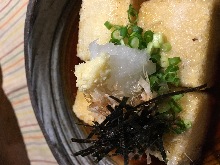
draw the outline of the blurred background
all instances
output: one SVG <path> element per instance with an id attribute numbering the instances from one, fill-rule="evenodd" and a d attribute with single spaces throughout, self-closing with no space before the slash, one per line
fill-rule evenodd
<path id="1" fill-rule="evenodd" d="M 0 0 L 0 165 L 42 165 L 57 164 L 46 142 L 35 117 L 31 104 L 27 87 L 25 71 L 24 52 L 24 28 L 26 12 L 29 1 L 27 0 Z"/>

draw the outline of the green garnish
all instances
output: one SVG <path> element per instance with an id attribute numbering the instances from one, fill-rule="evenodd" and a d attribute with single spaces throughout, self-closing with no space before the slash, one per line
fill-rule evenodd
<path id="1" fill-rule="evenodd" d="M 191 128 L 191 122 L 187 121 L 184 121 L 180 119 L 176 121 L 172 127 L 171 130 L 173 133 L 180 134 L 186 131 L 187 129 Z"/>
<path id="2" fill-rule="evenodd" d="M 142 34 L 143 30 L 142 28 L 136 25 L 134 25 L 132 26 L 132 30 L 134 33 L 141 34 Z"/>
<path id="3" fill-rule="evenodd" d="M 178 73 L 179 69 L 178 65 L 181 61 L 179 57 L 169 58 L 168 57 L 169 64 L 167 68 L 164 68 L 160 66 L 160 62 L 161 56 L 160 54 L 154 54 L 151 56 L 151 60 L 155 63 L 157 64 L 157 71 L 153 74 L 149 76 L 150 83 L 152 91 L 158 92 L 159 88 L 160 90 L 161 85 L 166 84 L 169 86 L 175 85 L 173 86 L 179 86 L 180 82 L 180 80 L 178 76 Z"/>
<path id="4" fill-rule="evenodd" d="M 125 45 L 132 48 L 140 49 L 144 49 L 148 48 L 148 51 L 150 49 L 148 45 L 153 39 L 154 34 L 153 32 L 149 30 L 150 31 L 143 32 L 143 29 L 141 27 L 137 26 L 138 14 L 138 13 L 130 4 L 129 8 L 128 12 L 127 10 L 128 16 L 129 24 L 125 26 L 117 25 L 113 25 L 109 22 L 107 20 L 104 24 L 108 30 L 112 30 L 111 38 L 109 42 L 113 43 L 116 45 Z M 153 51 L 153 46 L 152 49 Z"/>
<path id="5" fill-rule="evenodd" d="M 130 36 L 129 41 L 128 43 L 131 48 L 139 48 L 140 41 L 138 37 L 134 36 L 135 37 L 131 37 Z"/>
<path id="6" fill-rule="evenodd" d="M 175 102 L 176 101 L 180 100 L 183 96 L 183 94 L 179 94 L 179 95 L 172 96 L 172 98 Z"/>
<path id="7" fill-rule="evenodd" d="M 130 3 L 129 7 L 128 12 L 127 10 L 129 22 L 133 24 L 136 24 L 138 20 L 138 12 L 134 9 L 132 5 Z"/>
<path id="8" fill-rule="evenodd" d="M 172 48 L 172 47 L 170 43 L 166 43 L 162 44 L 161 50 L 164 52 L 169 52 Z"/>
<path id="9" fill-rule="evenodd" d="M 113 26 L 112 25 L 109 21 L 107 21 L 103 24 L 107 27 L 106 28 L 110 30 Z"/>
<path id="10" fill-rule="evenodd" d="M 122 27 L 118 30 L 120 30 L 120 35 L 123 39 L 124 38 L 127 36 L 128 31 L 127 27 Z"/>
<path id="11" fill-rule="evenodd" d="M 150 42 L 152 42 L 154 33 L 150 30 L 149 30 L 145 32 L 144 35 L 144 39 L 147 44 Z"/>
<path id="12" fill-rule="evenodd" d="M 164 43 L 164 39 L 162 34 L 160 33 L 155 33 L 153 34 L 153 38 L 152 42 L 154 46 L 154 48 L 160 48 L 163 43 Z"/>
<path id="13" fill-rule="evenodd" d="M 180 57 L 172 57 L 174 58 L 169 58 L 168 60 L 170 65 L 178 65 L 181 61 Z"/>
<path id="14" fill-rule="evenodd" d="M 120 35 L 120 30 L 117 29 L 113 31 L 111 35 L 112 39 L 116 40 L 120 40 L 119 41 L 124 37 Z"/>

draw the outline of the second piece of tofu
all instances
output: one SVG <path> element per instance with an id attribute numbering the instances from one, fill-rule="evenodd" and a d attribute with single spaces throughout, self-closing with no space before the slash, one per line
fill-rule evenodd
<path id="1" fill-rule="evenodd" d="M 189 130 L 184 133 L 179 135 L 175 134 L 167 134 L 164 138 L 164 145 L 168 160 L 167 165 L 189 165 L 193 161 L 197 159 L 202 148 L 202 144 L 203 144 L 208 125 L 208 121 L 210 114 L 210 109 L 211 103 L 209 94 L 199 93 L 189 93 L 184 95 L 184 97 L 180 100 L 180 104 L 183 110 L 180 114 L 181 118 L 187 121 L 191 122 L 192 126 Z M 73 105 L 73 110 L 78 118 L 91 125 L 93 124 L 93 121 L 99 121 L 97 122 L 103 121 L 103 116 L 99 114 L 89 111 L 89 104 L 85 98 L 84 94 L 78 90 L 74 106 Z M 157 157 L 162 160 L 161 154 L 158 152 L 153 152 L 152 150 L 151 154 Z"/>
<path id="2" fill-rule="evenodd" d="M 138 11 L 138 9 L 140 5 L 144 0 L 83 0 L 82 5 L 80 12 L 79 32 L 79 36 L 77 48 L 77 55 L 80 59 L 85 61 L 90 59 L 90 56 L 88 48 L 89 48 L 89 44 L 95 40 L 98 40 L 99 45 L 100 44 L 104 44 L 108 43 L 111 37 L 111 31 L 107 29 L 104 25 L 105 22 L 108 21 L 113 24 L 118 25 L 124 25 L 128 24 L 128 20 L 127 11 L 129 9 L 129 5 L 132 4 Z"/>
<path id="3" fill-rule="evenodd" d="M 192 125 L 190 129 L 183 133 L 178 135 L 179 134 L 169 134 L 164 136 L 164 147 L 167 154 L 167 158 L 168 160 L 167 165 L 189 165 L 198 158 L 203 145 L 204 140 L 207 130 L 209 121 L 210 113 L 211 101 L 211 97 L 207 94 L 203 93 L 199 93 L 193 92 L 194 93 L 189 93 L 185 94 L 183 98 L 180 100 L 180 104 L 183 110 L 180 114 L 180 117 L 186 121 L 190 121 Z M 152 154 L 162 160 L 162 159 L 161 155 L 157 152 L 152 152 Z"/>
<path id="4" fill-rule="evenodd" d="M 161 32 L 165 35 L 172 46 L 172 50 L 166 56 L 173 57 L 180 57 L 182 61 L 180 68 L 180 78 L 182 86 L 193 87 L 208 83 L 209 86 L 213 84 L 216 57 L 219 53 L 220 33 L 220 21 L 219 8 L 220 0 L 189 0 L 191 1 L 183 0 L 151 0 L 143 3 L 140 9 L 139 16 L 139 20 L 138 25 L 145 30 L 152 30 L 156 32 Z"/>

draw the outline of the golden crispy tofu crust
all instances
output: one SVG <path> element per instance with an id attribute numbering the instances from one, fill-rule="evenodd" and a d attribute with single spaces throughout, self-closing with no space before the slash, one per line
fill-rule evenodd
<path id="1" fill-rule="evenodd" d="M 208 83 L 208 85 L 212 85 L 214 81 L 216 60 L 219 52 L 218 44 L 220 39 L 219 32 L 220 28 L 219 21 L 220 17 L 218 16 L 220 0 L 193 0 L 189 1 L 179 0 L 149 0 L 151 1 L 144 2 L 140 8 L 138 25 L 145 30 L 149 29 L 157 32 L 161 32 L 165 35 L 172 46 L 172 50 L 165 55 L 169 57 L 180 57 L 182 61 L 180 68 L 180 75 L 181 85 L 187 87 L 193 87 Z M 180 164 L 187 165 L 197 158 L 203 143 L 207 128 L 210 111 L 210 102 L 211 104 L 210 95 L 199 93 L 191 93 L 185 95 L 181 102 L 183 110 L 180 115 L 184 120 L 188 120 L 192 122 L 192 128 L 183 134 L 179 135 L 168 135 L 164 137 L 165 149 L 167 151 L 168 161 L 167 165 L 176 165 Z M 161 155 L 156 152 L 151 153 L 161 159 Z"/>
<path id="2" fill-rule="evenodd" d="M 180 106 L 181 104 L 183 110 L 180 114 L 181 118 L 185 120 L 186 121 L 190 121 L 192 125 L 192 126 L 189 130 L 184 133 L 179 135 L 173 134 L 165 135 L 164 138 L 164 145 L 167 155 L 168 162 L 166 163 L 169 165 L 188 165 L 193 161 L 194 161 L 198 158 L 203 145 L 208 126 L 210 114 L 211 100 L 209 95 L 204 93 L 189 93 L 184 95 L 184 96 L 180 101 Z M 161 155 L 157 152 L 152 152 L 152 154 L 162 160 L 162 159 Z"/>
<path id="3" fill-rule="evenodd" d="M 193 87 L 201 85 L 207 83 L 211 86 L 213 83 L 216 57 L 219 53 L 219 49 L 220 33 L 220 21 L 219 8 L 220 0 L 151 0 L 143 3 L 140 9 L 139 16 L 139 20 L 138 25 L 145 30 L 149 29 L 157 32 L 161 32 L 165 35 L 172 46 L 172 50 L 166 55 L 169 57 L 180 57 L 182 61 L 180 68 L 180 77 L 182 86 Z"/>
<path id="4" fill-rule="evenodd" d="M 180 68 L 180 77 L 182 86 L 193 87 L 206 83 L 212 85 L 213 81 L 216 56 L 219 52 L 218 49 L 220 25 L 216 20 L 220 19 L 218 15 L 220 0 L 150 0 L 143 3 L 140 9 L 138 25 L 145 30 L 149 29 L 157 32 L 161 32 L 165 35 L 172 46 L 172 50 L 166 54 L 169 57 L 180 57 L 182 61 Z M 169 160 L 167 165 L 187 165 L 197 158 L 206 134 L 210 112 L 211 102 L 211 98 L 208 94 L 202 93 L 189 93 L 184 95 L 180 102 L 183 109 L 180 115 L 184 120 L 192 121 L 192 128 L 188 131 L 179 135 L 166 135 L 164 138 L 165 148 Z M 79 41 L 77 50 L 78 52 L 77 56 L 84 60 L 89 60 L 88 44 L 97 39 L 99 44 L 104 44 L 109 41 L 111 32 L 103 25 L 106 20 L 114 24 L 125 25 L 128 23 L 127 16 L 127 10 L 129 5 L 135 1 L 127 0 L 99 0 L 89 1 L 83 0 L 82 8 L 80 12 Z M 97 119 L 88 109 L 89 104 L 84 97 L 83 93 L 78 92 L 73 109 L 78 118 L 91 125 L 92 121 Z M 161 159 L 161 155 L 157 152 L 152 152 L 152 154 Z"/>
<path id="5" fill-rule="evenodd" d="M 178 164 L 182 164 L 186 165 L 192 163 L 192 161 L 194 161 L 198 158 L 204 142 L 208 127 L 210 114 L 210 107 L 212 107 L 211 102 L 211 96 L 207 94 L 203 93 L 187 93 L 189 94 L 185 94 L 183 98 L 181 99 L 180 104 L 182 106 L 183 110 L 180 114 L 181 118 L 187 121 L 191 121 L 192 126 L 189 130 L 182 134 L 173 136 L 167 137 L 164 138 L 165 147 L 167 151 L 168 152 L 169 152 L 168 156 L 169 162 L 168 160 L 168 165 Z"/>
<path id="6" fill-rule="evenodd" d="M 197 159 L 202 148 L 202 144 L 203 144 L 207 129 L 209 121 L 211 102 L 211 98 L 208 94 L 202 93 L 189 93 L 184 95 L 184 97 L 180 100 L 180 104 L 183 110 L 180 114 L 180 117 L 187 121 L 191 121 L 192 127 L 188 131 L 184 133 L 179 135 L 173 134 L 165 135 L 164 140 L 164 145 L 167 155 L 167 159 L 169 160 L 167 164 L 170 165 L 189 165 L 193 161 Z M 97 115 L 93 113 L 88 110 L 89 103 L 86 100 L 82 92 L 78 91 L 77 95 L 73 109 L 78 118 L 82 120 L 86 123 L 92 125 L 92 121 L 97 121 L 99 120 Z M 161 160 L 163 160 L 159 152 L 151 152 L 151 154 L 157 157 Z"/>
<path id="7" fill-rule="evenodd" d="M 89 100 L 87 100 L 83 92 L 82 92 L 78 90 L 77 93 L 73 107 L 73 110 L 76 116 L 81 120 L 86 123 L 90 125 L 92 125 L 94 124 L 93 121 L 98 121 L 96 122 L 101 123 L 105 118 L 106 117 L 102 115 L 95 112 L 93 112 L 89 111 L 89 105 L 91 104 Z"/>
<path id="8" fill-rule="evenodd" d="M 129 8 L 130 3 L 131 5 L 132 3 L 137 10 L 143 0 L 83 0 L 82 5 L 80 12 L 79 32 L 79 36 L 77 48 L 77 55 L 80 59 L 85 61 L 90 59 L 90 56 L 88 48 L 90 43 L 94 41 L 94 40 L 98 40 L 99 45 L 100 44 L 105 44 L 109 42 L 111 35 L 111 31 L 107 29 L 104 25 L 105 22 L 108 21 L 113 24 L 118 25 L 126 25 L 129 21 L 128 22 L 127 11 Z"/>
<path id="9" fill-rule="evenodd" d="M 76 116 L 81 120 L 88 124 L 92 125 L 93 120 L 94 122 L 94 117 L 90 111 L 88 110 L 89 104 L 85 98 L 83 92 L 77 91 L 77 96 L 76 94 L 75 102 L 73 106 L 73 110 Z"/>

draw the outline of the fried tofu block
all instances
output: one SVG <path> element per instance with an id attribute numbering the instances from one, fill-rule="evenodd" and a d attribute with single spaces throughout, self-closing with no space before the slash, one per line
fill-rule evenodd
<path id="1" fill-rule="evenodd" d="M 77 88 L 78 86 L 78 90 L 85 92 L 89 90 L 93 90 L 98 84 L 100 84 L 106 80 L 110 73 L 110 69 L 108 64 L 109 60 L 109 55 L 105 54 L 101 54 L 101 55 L 90 61 L 85 62 L 75 66 L 75 74 L 77 78 L 76 85 Z M 100 72 L 101 71 L 103 72 Z"/>
<path id="2" fill-rule="evenodd" d="M 166 54 L 169 57 L 180 57 L 182 61 L 180 68 L 180 78 L 182 86 L 195 87 L 207 83 L 211 86 L 214 82 L 215 64 L 216 57 L 219 52 L 218 48 L 219 38 L 219 23 L 217 22 L 220 0 L 210 0 L 206 1 L 194 0 L 189 1 L 179 0 L 152 0 L 143 3 L 140 9 L 138 25 L 145 30 L 151 29 L 155 32 L 161 32 L 165 35 L 172 46 L 172 50 Z M 168 165 L 175 165 L 182 164 L 187 165 L 197 158 L 202 145 L 207 127 L 211 104 L 210 95 L 199 93 L 191 93 L 185 95 L 181 102 L 183 109 L 180 115 L 184 120 L 192 121 L 192 128 L 188 131 L 179 135 L 166 135 L 164 138 L 165 148 L 168 158 Z M 161 159 L 161 155 L 156 152 L 151 153 Z"/>
<path id="3" fill-rule="evenodd" d="M 75 100 L 75 102 L 73 106 L 73 110 L 76 116 L 81 120 L 88 124 L 92 125 L 93 120 L 94 122 L 94 116 L 93 118 L 92 111 L 91 113 L 88 109 L 89 104 L 85 98 L 83 92 L 80 92 L 78 89 L 77 94 Z"/>
<path id="4" fill-rule="evenodd" d="M 182 61 L 180 68 L 180 77 L 182 86 L 193 87 L 201 85 L 207 83 L 210 87 L 213 83 L 216 57 L 219 53 L 220 27 L 220 23 L 219 6 L 220 0 L 151 0 L 143 3 L 140 9 L 139 14 L 139 20 L 138 25 L 145 30 L 152 30 L 155 32 L 161 32 L 165 35 L 172 46 L 172 50 L 166 54 L 169 57 L 180 57 Z"/>
<path id="5" fill-rule="evenodd" d="M 171 165 L 188 165 L 193 161 L 197 159 L 202 148 L 202 147 L 208 126 L 210 113 L 211 102 L 210 97 L 208 94 L 202 93 L 189 93 L 184 95 L 184 96 L 180 101 L 180 106 L 181 104 L 183 111 L 180 113 L 180 117 L 186 121 L 190 121 L 192 125 L 192 126 L 189 130 L 182 134 L 177 135 L 173 134 L 165 135 L 164 140 L 164 145 L 167 155 L 168 163 L 166 164 Z M 162 159 L 161 155 L 157 152 L 152 152 L 152 154 L 162 160 Z"/>
<path id="6" fill-rule="evenodd" d="M 129 5 L 132 3 L 137 10 L 143 0 L 83 0 L 80 12 L 79 32 L 79 36 L 77 48 L 77 55 L 80 59 L 85 61 L 90 59 L 90 55 L 88 50 L 89 46 L 89 45 L 92 41 L 97 40 L 99 44 L 105 44 L 109 42 L 111 35 L 111 31 L 107 29 L 104 25 L 105 22 L 108 21 L 113 24 L 120 25 L 125 25 L 128 23 L 127 10 L 129 9 Z"/>
<path id="7" fill-rule="evenodd" d="M 149 29 L 157 32 L 161 32 L 165 35 L 172 46 L 172 50 L 166 54 L 169 57 L 181 57 L 182 61 L 180 68 L 180 77 L 182 86 L 193 87 L 206 83 L 212 85 L 214 75 L 214 71 L 216 56 L 218 52 L 219 35 L 220 27 L 218 19 L 219 4 L 219 0 L 151 0 L 143 3 L 139 13 L 139 20 L 138 25 L 145 30 Z M 197 158 L 202 146 L 206 132 L 210 113 L 211 99 L 209 95 L 204 93 L 188 93 L 179 101 L 183 109 L 180 115 L 183 119 L 191 122 L 193 126 L 189 130 L 182 134 L 178 135 L 169 134 L 164 137 L 164 146 L 167 153 L 168 161 L 167 165 L 188 165 Z M 84 60 L 89 60 L 88 44 L 97 39 L 100 44 L 104 44 L 109 41 L 111 32 L 103 25 L 106 20 L 114 24 L 124 25 L 128 23 L 127 16 L 128 5 L 136 0 L 123 1 L 115 0 L 108 1 L 104 0 L 95 0 L 91 2 L 84 0 L 80 14 L 79 37 L 79 41 L 77 50 L 78 52 L 77 56 Z M 78 118 L 89 124 L 99 119 L 96 115 L 88 110 L 89 104 L 84 97 L 83 93 L 78 92 L 73 109 Z M 157 152 L 152 152 L 152 154 L 161 159 L 161 155 Z"/>
<path id="8" fill-rule="evenodd" d="M 84 93 L 78 90 L 77 93 L 77 97 L 76 95 L 75 101 L 73 106 L 73 110 L 76 116 L 81 120 L 86 123 L 90 125 L 93 125 L 93 121 L 98 121 L 96 122 L 100 123 L 106 118 L 102 115 L 94 112 L 89 111 L 89 104 L 90 106 L 89 99 L 88 101 L 84 95 Z"/>
<path id="9" fill-rule="evenodd" d="M 180 117 L 186 121 L 191 122 L 192 126 L 189 130 L 184 133 L 179 135 L 175 134 L 169 134 L 165 135 L 164 140 L 164 145 L 167 155 L 168 161 L 167 165 L 189 165 L 193 161 L 197 159 L 202 148 L 202 144 L 203 144 L 207 129 L 209 121 L 211 103 L 210 96 L 204 93 L 189 93 L 184 95 L 184 97 L 180 100 L 180 104 L 183 110 L 180 114 Z M 78 118 L 91 125 L 93 124 L 92 121 L 102 121 L 101 116 L 89 111 L 88 108 L 89 104 L 85 98 L 83 92 L 77 91 L 77 95 L 73 109 Z M 159 152 L 152 152 L 150 153 L 161 160 L 163 160 Z"/>

